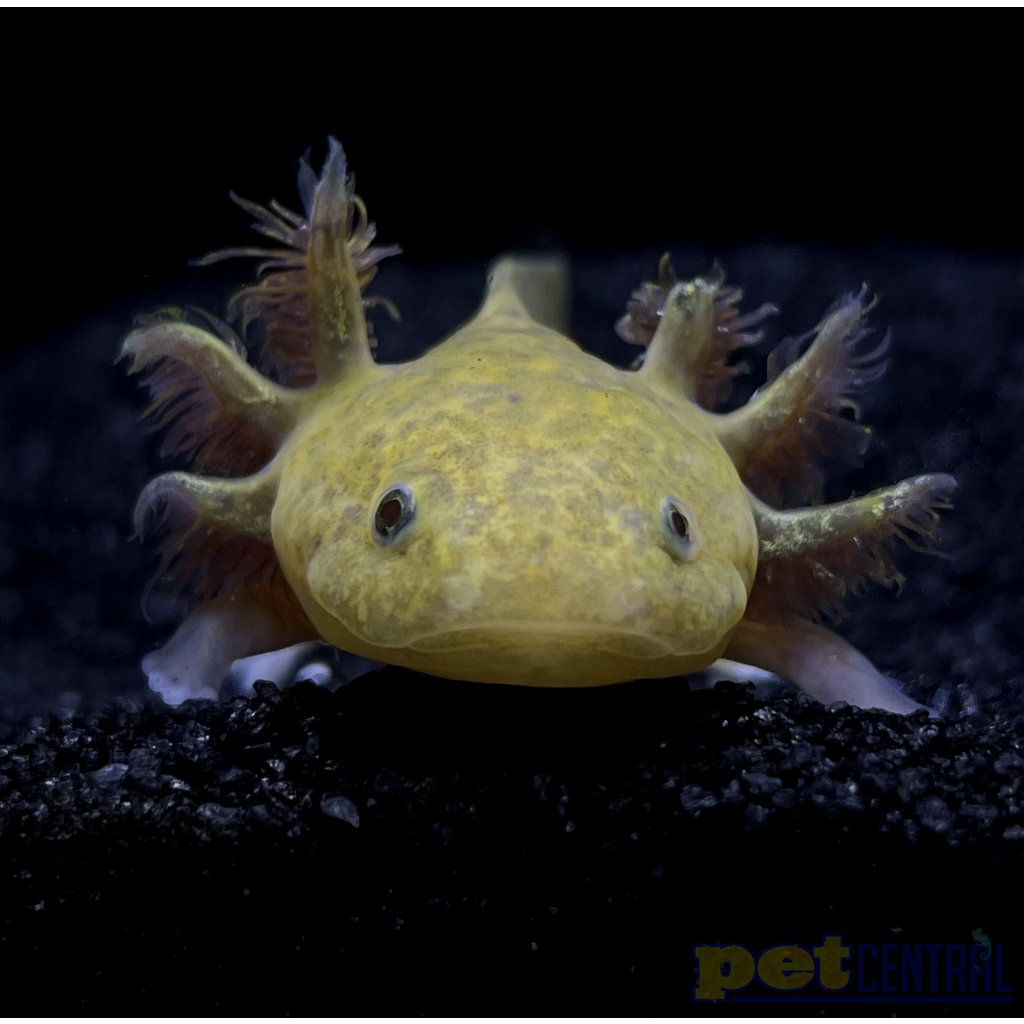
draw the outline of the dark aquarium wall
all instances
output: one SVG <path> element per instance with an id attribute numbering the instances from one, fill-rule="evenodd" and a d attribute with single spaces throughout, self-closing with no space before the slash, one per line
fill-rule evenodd
<path id="1" fill-rule="evenodd" d="M 1024 860 L 1024 672 L 1022 668 L 1024 264 L 1007 64 L 994 50 L 979 79 L 862 28 L 840 42 L 824 27 L 814 53 L 798 53 L 773 26 L 771 54 L 736 41 L 733 13 L 711 37 L 666 30 L 658 11 L 593 15 L 594 46 L 550 35 L 543 15 L 462 13 L 476 45 L 457 44 L 431 21 L 396 12 L 423 45 L 395 44 L 393 23 L 335 40 L 302 17 L 246 15 L 245 38 L 211 38 L 205 30 L 141 33 L 136 47 L 64 54 L 38 45 L 35 75 L 63 83 L 58 96 L 15 105 L 6 134 L 8 262 L 0 377 L 0 909 L 8 1006 L 49 1013 L 748 1014 L 1018 1014 L 1024 995 L 1019 876 Z M 903 593 L 874 588 L 852 602 L 841 632 L 938 717 L 821 706 L 782 685 L 753 687 L 738 677 L 692 692 L 681 679 L 561 692 L 449 682 L 382 667 L 333 690 L 309 684 L 172 708 L 147 691 L 139 660 L 173 629 L 173 608 L 146 623 L 139 600 L 155 561 L 131 536 L 131 505 L 147 479 L 168 464 L 138 421 L 145 400 L 113 359 L 137 315 L 188 303 L 219 313 L 248 266 L 189 267 L 190 258 L 253 239 L 228 193 L 295 206 L 295 161 L 308 148 L 319 166 L 330 134 L 342 141 L 381 240 L 402 245 L 372 288 L 398 305 L 401 321 L 374 314 L 381 360 L 411 359 L 474 312 L 489 259 L 508 248 L 561 249 L 573 259 L 573 334 L 585 347 L 622 366 L 637 354 L 613 333 L 629 296 L 667 249 L 684 278 L 720 262 L 749 307 L 779 305 L 737 398 L 762 382 L 770 344 L 811 329 L 836 298 L 867 285 L 880 298 L 870 322 L 893 336 L 889 370 L 861 401 L 875 435 L 862 467 L 835 467 L 828 496 L 842 499 L 924 471 L 953 473 L 960 484 L 937 552 L 902 551 Z M 6 68 L 10 95 L 30 85 Z"/>

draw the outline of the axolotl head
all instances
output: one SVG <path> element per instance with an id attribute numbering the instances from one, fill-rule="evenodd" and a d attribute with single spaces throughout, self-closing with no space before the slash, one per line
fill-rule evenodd
<path id="1" fill-rule="evenodd" d="M 413 363 L 380 367 L 325 394 L 279 455 L 281 477 L 271 525 L 283 573 L 320 634 L 342 648 L 444 677 L 540 685 L 592 684 L 668 675 L 703 667 L 720 654 L 745 608 L 756 565 L 757 539 L 749 501 L 730 460 L 696 411 L 649 390 L 631 375 L 590 356 L 554 331 L 503 329 L 492 321 L 487 330 L 466 328 Z"/>

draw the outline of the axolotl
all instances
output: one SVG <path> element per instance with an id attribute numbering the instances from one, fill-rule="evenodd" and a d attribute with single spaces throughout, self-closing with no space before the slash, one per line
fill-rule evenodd
<path id="1" fill-rule="evenodd" d="M 234 659 L 317 639 L 365 657 L 446 678 L 539 686 L 583 686 L 694 673 L 724 656 L 780 674 L 816 698 L 908 713 L 920 707 L 832 629 L 848 596 L 869 582 L 902 582 L 890 550 L 895 539 L 926 547 L 956 483 L 947 474 L 922 475 L 847 501 L 822 505 L 823 461 L 862 455 L 870 430 L 848 414 L 856 396 L 884 371 L 887 340 L 865 342 L 871 304 L 863 292 L 836 303 L 809 337 L 778 348 L 769 360 L 770 381 L 739 409 L 716 412 L 738 368 L 733 352 L 757 341 L 768 306 L 743 315 L 721 272 L 678 281 L 668 262 L 632 295 L 617 331 L 644 349 L 638 363 L 624 370 L 587 353 L 566 336 L 566 266 L 556 257 L 507 256 L 493 264 L 479 312 L 447 339 L 410 363 L 378 364 L 364 294 L 381 259 L 397 250 L 378 245 L 340 147 L 333 139 L 320 177 L 303 161 L 298 177 L 304 213 L 237 200 L 274 245 L 216 252 L 208 260 L 244 255 L 264 260 L 256 283 L 236 294 L 226 320 L 172 311 L 141 323 L 123 343 L 131 372 L 143 372 L 152 398 L 149 414 L 165 435 L 164 451 L 187 457 L 194 472 L 165 472 L 144 487 L 134 514 L 140 536 L 157 523 L 164 535 L 158 580 L 187 595 L 191 610 L 171 640 L 143 661 L 152 687 L 166 695 L 215 694 Z M 249 363 L 249 342 L 260 342 L 259 368 Z"/>

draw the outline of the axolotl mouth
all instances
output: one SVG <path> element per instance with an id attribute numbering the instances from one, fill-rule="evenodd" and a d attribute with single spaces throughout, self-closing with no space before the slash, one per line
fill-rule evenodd
<path id="1" fill-rule="evenodd" d="M 628 630 L 589 623 L 567 623 L 548 620 L 506 619 L 441 630 L 409 639 L 401 648 L 390 649 L 385 653 L 390 662 L 439 676 L 475 681 L 548 686 L 588 686 L 673 675 L 695 670 L 717 657 L 727 640 L 728 632 L 710 650 L 683 652 L 654 637 Z"/>
<path id="2" fill-rule="evenodd" d="M 411 639 L 406 646 L 421 651 L 450 651 L 484 649 L 493 650 L 534 646 L 541 647 L 555 646 L 564 651 L 568 649 L 595 650 L 614 655 L 625 655 L 641 659 L 669 656 L 675 653 L 669 645 L 652 637 L 627 630 L 590 623 L 569 623 L 535 620 L 510 619 L 479 623 L 472 626 L 448 629 Z"/>

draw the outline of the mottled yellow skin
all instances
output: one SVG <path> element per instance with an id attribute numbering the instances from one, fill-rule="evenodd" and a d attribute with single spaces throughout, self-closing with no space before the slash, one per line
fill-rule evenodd
<path id="1" fill-rule="evenodd" d="M 339 380 L 319 398 L 277 456 L 280 478 L 272 519 L 273 542 L 286 578 L 321 635 L 340 648 L 442 677 L 539 685 L 588 685 L 671 675 L 704 667 L 720 655 L 744 610 L 756 569 L 757 537 L 748 497 L 731 461 L 696 407 L 654 392 L 642 380 L 583 352 L 574 342 L 514 311 L 481 316 L 412 364 L 373 367 Z M 395 543 L 384 547 L 373 537 L 372 516 L 378 497 L 398 482 L 416 494 L 416 519 Z M 678 557 L 661 510 L 667 497 L 688 505 L 696 547 L 691 561 Z"/>

